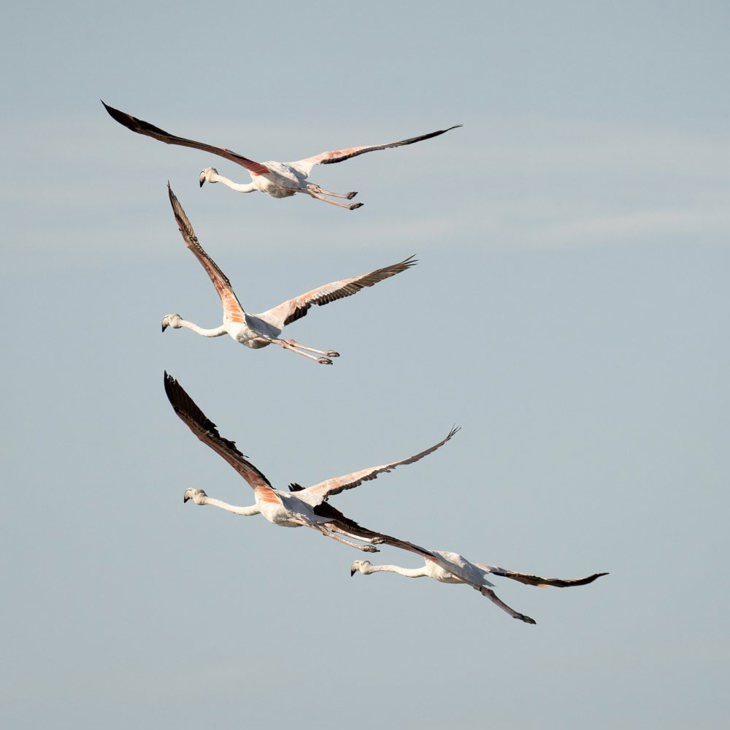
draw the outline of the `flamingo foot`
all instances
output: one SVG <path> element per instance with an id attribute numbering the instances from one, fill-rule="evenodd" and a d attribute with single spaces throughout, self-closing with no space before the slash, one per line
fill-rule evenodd
<path id="1" fill-rule="evenodd" d="M 349 206 L 348 205 L 349 210 L 354 210 L 359 208 L 363 206 L 364 204 L 360 202 Z"/>
<path id="2" fill-rule="evenodd" d="M 329 365 L 333 364 L 332 360 L 326 357 L 321 357 L 316 360 L 320 364 L 329 364 Z"/>
<path id="3" fill-rule="evenodd" d="M 346 197 L 348 200 L 354 198 L 357 194 L 356 190 L 355 192 L 349 192 L 346 196 Z"/>
<path id="4" fill-rule="evenodd" d="M 340 355 L 338 352 L 334 351 L 327 351 L 325 354 L 329 357 L 339 357 Z"/>

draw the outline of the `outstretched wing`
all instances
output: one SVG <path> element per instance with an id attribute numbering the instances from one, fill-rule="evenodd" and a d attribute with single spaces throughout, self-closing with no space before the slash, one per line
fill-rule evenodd
<path id="1" fill-rule="evenodd" d="M 442 446 L 454 436 L 459 430 L 458 426 L 452 428 L 446 437 L 436 444 L 425 450 L 403 460 L 365 469 L 339 477 L 330 479 L 302 490 L 297 490 L 295 484 L 293 491 L 297 491 L 297 496 L 311 506 L 316 506 L 327 500 L 330 496 L 358 486 L 365 481 L 373 480 L 383 473 L 389 472 L 401 465 L 411 464 L 430 454 Z"/>
<path id="2" fill-rule="evenodd" d="M 222 303 L 224 314 L 224 320 L 242 323 L 245 321 L 245 314 L 232 288 L 229 280 L 214 261 L 207 253 L 199 242 L 192 226 L 185 212 L 168 183 L 168 192 L 174 215 L 180 231 L 187 246 L 196 257 L 208 274 L 217 291 Z"/>
<path id="3" fill-rule="evenodd" d="M 368 287 L 404 271 L 418 263 L 413 255 L 401 262 L 358 276 L 326 284 L 299 296 L 286 301 L 257 316 L 281 329 L 286 325 L 306 315 L 312 305 L 321 306 L 336 300 L 351 296 Z"/>
<path id="4" fill-rule="evenodd" d="M 200 440 L 212 449 L 234 468 L 249 484 L 255 490 L 262 490 L 266 492 L 269 500 L 281 501 L 268 480 L 237 448 L 234 441 L 225 438 L 220 435 L 215 424 L 207 417 L 175 379 L 165 371 L 164 376 L 164 387 L 169 401 L 178 416 Z"/>
<path id="5" fill-rule="evenodd" d="M 387 536 L 384 536 L 384 543 L 419 555 L 426 560 L 434 563 L 474 588 L 500 608 L 514 618 L 529 624 L 536 624 L 535 620 L 528 616 L 517 611 L 500 599 L 490 587 L 492 584 L 482 578 L 475 575 L 474 564 L 455 553 L 444 553 L 440 551 L 430 551 L 410 542 Z"/>
<path id="6" fill-rule="evenodd" d="M 103 105 L 112 118 L 132 131 L 158 140 L 167 144 L 189 147 L 212 153 L 245 167 L 253 175 L 259 175 L 269 173 L 269 168 L 265 165 L 251 160 L 231 150 L 184 138 L 173 135 L 145 121 L 109 106 L 102 100 Z"/>
<path id="7" fill-rule="evenodd" d="M 310 172 L 312 167 L 318 164 L 334 164 L 365 153 L 408 145 L 429 139 L 443 134 L 462 125 L 458 124 L 445 129 L 394 142 L 384 144 L 360 146 L 337 150 L 327 151 L 289 164 L 303 171 L 307 176 Z"/>
<path id="8" fill-rule="evenodd" d="M 580 578 L 574 579 L 545 578 L 537 576 L 515 572 L 496 566 L 481 564 L 476 564 L 481 568 L 492 574 L 518 581 L 525 584 L 543 587 L 569 587 L 585 585 L 590 583 L 602 576 L 608 575 L 607 571 Z"/>

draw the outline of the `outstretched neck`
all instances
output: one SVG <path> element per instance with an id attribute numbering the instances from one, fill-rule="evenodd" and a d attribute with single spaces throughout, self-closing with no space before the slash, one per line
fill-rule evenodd
<path id="1" fill-rule="evenodd" d="M 426 577 L 429 575 L 424 567 L 411 569 L 395 565 L 389 565 L 369 565 L 362 572 L 368 574 L 378 572 L 389 572 L 398 574 L 406 577 L 413 578 Z"/>
<path id="2" fill-rule="evenodd" d="M 190 321 L 180 319 L 179 326 L 184 327 L 193 331 L 200 335 L 207 337 L 218 337 L 228 333 L 225 323 L 215 328 L 203 328 Z"/>
<path id="3" fill-rule="evenodd" d="M 206 496 L 200 503 L 204 505 L 213 506 L 238 515 L 245 516 L 252 516 L 260 513 L 259 507 L 256 504 L 248 507 L 235 506 L 218 499 Z"/>
<path id="4" fill-rule="evenodd" d="M 237 183 L 230 179 L 217 173 L 211 173 L 209 176 L 208 181 L 212 183 L 221 183 L 238 192 L 245 193 L 255 192 L 257 189 L 253 182 L 249 183 Z"/>

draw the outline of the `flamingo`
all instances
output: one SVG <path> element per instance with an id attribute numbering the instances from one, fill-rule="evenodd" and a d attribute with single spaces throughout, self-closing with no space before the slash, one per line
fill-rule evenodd
<path id="1" fill-rule="evenodd" d="M 238 192 L 247 193 L 257 191 L 266 193 L 276 198 L 290 197 L 298 193 L 305 193 L 316 199 L 351 210 L 361 207 L 363 203 L 347 204 L 328 199 L 326 196 L 351 200 L 357 192 L 339 193 L 325 190 L 313 183 L 306 181 L 315 165 L 337 163 L 365 153 L 412 144 L 441 135 L 463 125 L 459 124 L 448 128 L 387 144 L 360 146 L 323 152 L 294 162 L 285 163 L 273 161 L 261 163 L 253 161 L 231 150 L 184 138 L 173 135 L 145 121 L 109 106 L 102 100 L 104 106 L 113 119 L 132 131 L 169 144 L 191 147 L 215 154 L 244 167 L 249 171 L 252 181 L 247 184 L 237 183 L 219 174 L 215 168 L 209 167 L 201 171 L 199 180 L 201 188 L 205 182 L 214 183 L 220 182 Z"/>
<path id="2" fill-rule="evenodd" d="M 407 568 L 396 565 L 375 565 L 366 560 L 354 560 L 349 575 L 354 576 L 357 572 L 368 575 L 378 572 L 391 572 L 410 578 L 429 577 L 441 582 L 454 584 L 461 583 L 470 585 L 514 618 L 530 624 L 536 624 L 534 619 L 516 611 L 502 601 L 491 589 L 494 585 L 486 577 L 491 574 L 512 579 L 526 584 L 538 586 L 570 587 L 588 584 L 608 573 L 596 573 L 582 578 L 574 579 L 543 578 L 539 576 L 519 573 L 495 566 L 478 563 L 473 563 L 458 553 L 447 551 L 430 551 L 408 542 L 390 539 L 385 542 L 420 555 L 426 560 L 422 567 L 414 568 Z"/>
<path id="3" fill-rule="evenodd" d="M 284 326 L 306 315 L 312 305 L 322 305 L 357 293 L 363 289 L 404 271 L 418 262 L 411 256 L 400 262 L 362 275 L 326 284 L 282 303 L 260 314 L 249 314 L 243 310 L 232 288 L 229 280 L 200 244 L 185 212 L 168 183 L 168 193 L 176 221 L 187 247 L 191 250 L 208 274 L 220 297 L 223 308 L 223 323 L 218 327 L 207 329 L 184 319 L 177 313 L 166 314 L 162 320 L 162 332 L 169 326 L 175 329 L 185 327 L 205 337 L 217 337 L 226 334 L 238 342 L 252 349 L 262 348 L 272 343 L 322 364 L 332 364 L 332 358 L 340 356 L 338 352 L 318 350 L 290 339 L 279 338 Z"/>
<path id="4" fill-rule="evenodd" d="M 395 539 L 360 526 L 328 503 L 329 497 L 369 481 L 402 465 L 415 463 L 438 449 L 451 439 L 459 429 L 455 426 L 440 442 L 406 459 L 364 469 L 327 480 L 306 488 L 296 484 L 290 485 L 290 493 L 274 489 L 264 474 L 247 459 L 232 441 L 221 436 L 215 424 L 209 420 L 177 381 L 165 371 L 164 378 L 165 393 L 176 414 L 200 440 L 216 452 L 244 478 L 254 491 L 255 504 L 247 507 L 236 506 L 208 496 L 204 490 L 190 487 L 184 493 L 183 502 L 191 500 L 196 504 L 214 506 L 237 515 L 250 516 L 260 514 L 273 524 L 286 527 L 309 527 L 330 538 L 366 552 L 379 552 L 375 545 L 390 539 L 399 544 Z"/>

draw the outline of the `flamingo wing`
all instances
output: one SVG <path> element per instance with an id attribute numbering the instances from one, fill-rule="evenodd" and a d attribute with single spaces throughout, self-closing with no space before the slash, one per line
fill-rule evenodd
<path id="1" fill-rule="evenodd" d="M 349 534 L 356 537 L 361 540 L 382 542 L 386 541 L 387 536 L 362 526 L 355 521 L 347 516 L 328 502 L 324 502 L 312 508 L 316 515 L 326 518 L 330 527 L 334 527 L 338 530 Z"/>
<path id="2" fill-rule="evenodd" d="M 183 238 L 187 246 L 196 257 L 208 274 L 222 302 L 224 313 L 224 320 L 241 323 L 245 323 L 245 314 L 232 288 L 229 280 L 214 261 L 207 253 L 199 242 L 192 226 L 183 208 L 168 183 L 168 194 L 175 218 Z"/>
<path id="3" fill-rule="evenodd" d="M 268 501 L 281 501 L 265 475 L 249 462 L 236 446 L 235 442 L 225 438 L 220 435 L 215 424 L 207 417 L 177 381 L 165 371 L 164 378 L 164 387 L 169 401 L 177 415 L 199 439 L 217 453 L 241 475 L 256 492 L 263 491 Z"/>
<path id="4" fill-rule="evenodd" d="M 543 587 L 569 587 L 585 585 L 590 583 L 603 576 L 608 575 L 607 572 L 596 573 L 585 577 L 574 579 L 545 578 L 537 576 L 515 572 L 496 566 L 477 564 L 483 569 L 492 574 L 511 579 L 525 584 Z"/>
<path id="5" fill-rule="evenodd" d="M 147 122 L 112 107 L 101 101 L 105 108 L 112 118 L 132 131 L 158 140 L 164 143 L 194 148 L 220 156 L 244 167 L 253 175 L 260 175 L 270 173 L 269 168 L 265 165 L 251 160 L 231 150 L 184 138 L 173 135 Z"/>
<path id="6" fill-rule="evenodd" d="M 312 305 L 321 306 L 336 300 L 351 296 L 377 283 L 404 271 L 415 265 L 417 261 L 413 255 L 398 263 L 384 267 L 362 275 L 326 284 L 282 303 L 259 315 L 263 319 L 281 329 L 286 325 L 306 315 Z"/>
<path id="7" fill-rule="evenodd" d="M 402 140 L 385 144 L 360 146 L 324 152 L 289 164 L 300 169 L 307 175 L 316 164 L 331 164 L 338 163 L 365 153 L 408 145 L 429 139 L 443 134 L 451 130 L 463 126 L 458 124 L 445 129 L 428 133 Z"/>
<path id="8" fill-rule="evenodd" d="M 400 461 L 394 462 L 357 471 L 343 476 L 330 479 L 304 489 L 296 485 L 291 485 L 290 489 L 297 492 L 298 497 L 312 506 L 320 505 L 332 495 L 357 487 L 365 481 L 373 480 L 383 473 L 389 472 L 401 465 L 411 464 L 416 462 L 440 448 L 458 432 L 459 426 L 452 428 L 446 437 L 436 444 L 421 452 Z"/>
<path id="9" fill-rule="evenodd" d="M 450 573 L 460 580 L 476 589 L 501 609 L 514 618 L 518 619 L 530 624 L 537 623 L 534 619 L 513 609 L 505 603 L 488 587 L 490 584 L 475 577 L 474 565 L 458 554 L 452 553 L 442 553 L 438 551 L 430 551 L 406 540 L 384 536 L 384 543 L 419 555 L 427 561 L 431 561 Z M 455 559 L 450 559 L 446 556 L 453 556 Z"/>
<path id="10" fill-rule="evenodd" d="M 535 620 L 528 616 L 517 611 L 501 600 L 490 587 L 494 585 L 484 578 L 482 566 L 473 563 L 457 553 L 440 551 L 434 551 L 431 556 L 425 556 L 427 560 L 431 560 L 445 570 L 449 572 L 465 583 L 471 586 L 512 617 L 529 624 L 536 624 Z"/>

